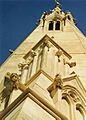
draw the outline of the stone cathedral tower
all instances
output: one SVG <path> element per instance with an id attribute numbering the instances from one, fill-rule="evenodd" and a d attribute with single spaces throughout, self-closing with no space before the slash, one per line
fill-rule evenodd
<path id="1" fill-rule="evenodd" d="M 40 19 L 37 27 L 23 42 L 13 53 L 5 62 L 0 69 L 0 120 L 86 120 L 86 88 L 85 90 L 86 84 L 86 38 L 76 26 L 72 15 L 69 11 L 65 13 L 61 10 L 59 2 L 56 2 L 56 6 L 50 13 L 44 12 Z"/>

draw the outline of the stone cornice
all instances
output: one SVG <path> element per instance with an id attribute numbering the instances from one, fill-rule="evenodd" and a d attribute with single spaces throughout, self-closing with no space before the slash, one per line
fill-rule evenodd
<path id="1" fill-rule="evenodd" d="M 25 85 L 26 86 L 30 85 L 40 74 L 42 74 L 48 78 L 49 80 L 53 82 L 54 81 L 52 77 L 47 74 L 47 73 L 42 70 L 40 70 L 30 78 L 29 81 L 26 82 Z"/>
<path id="2" fill-rule="evenodd" d="M 79 77 L 75 74 L 71 75 L 70 75 L 62 78 L 64 84 L 64 82 L 67 82 L 72 80 L 76 80 L 76 81 L 83 92 L 85 95 L 86 93 L 86 91 L 79 79 Z M 27 86 L 31 84 L 40 74 L 43 74 L 45 76 L 52 82 L 54 81 L 54 79 L 44 71 L 43 70 L 39 70 L 36 74 L 33 75 L 29 81 L 28 80 L 26 84 L 25 82 L 25 86 Z"/>
<path id="3" fill-rule="evenodd" d="M 73 75 L 69 75 L 65 77 L 63 77 L 63 81 L 65 82 L 70 81 L 75 79 L 77 75 L 75 74 Z"/>
<path id="4" fill-rule="evenodd" d="M 60 119 L 64 120 L 68 120 L 68 118 L 67 118 L 61 113 L 55 109 L 55 108 L 42 98 L 36 93 L 34 91 L 29 88 L 27 88 L 23 85 L 21 86 L 24 86 L 24 89 L 22 88 L 23 93 L 15 100 L 13 100 L 15 101 L 11 104 L 4 110 L 0 113 L 0 119 L 4 119 L 17 107 L 19 107 L 17 106 L 21 103 L 28 97 L 34 101 L 35 102 L 47 112 L 51 115 L 56 119 L 60 120 Z"/>

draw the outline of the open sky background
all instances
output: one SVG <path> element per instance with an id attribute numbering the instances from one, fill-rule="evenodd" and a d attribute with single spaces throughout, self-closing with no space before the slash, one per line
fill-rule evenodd
<path id="1" fill-rule="evenodd" d="M 48 11 L 49 13 L 49 10 L 53 9 L 55 5 L 55 1 L 53 0 L 0 0 L 0 64 L 2 64 L 10 54 L 9 51 L 9 49 L 15 50 L 24 39 L 35 29 L 37 20 L 41 18 L 40 17 L 44 11 Z M 76 19 L 78 28 L 80 28 L 80 29 L 84 34 L 86 37 L 86 0 L 60 0 L 60 2 L 62 6 L 63 11 L 65 11 L 70 10 L 75 19 Z"/>

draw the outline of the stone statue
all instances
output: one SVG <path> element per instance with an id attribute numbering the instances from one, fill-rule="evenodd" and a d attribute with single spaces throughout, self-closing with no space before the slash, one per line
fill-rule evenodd
<path id="1" fill-rule="evenodd" d="M 53 86 L 54 89 L 58 88 L 56 87 L 62 88 L 63 84 L 63 81 L 60 74 L 57 74 L 54 79 Z"/>
<path id="2" fill-rule="evenodd" d="M 63 81 L 60 74 L 57 74 L 54 79 L 54 81 L 50 86 L 48 89 L 49 93 L 50 92 L 57 89 L 58 88 L 62 88 L 63 86 Z"/>
<path id="3" fill-rule="evenodd" d="M 43 21 L 43 27 L 44 27 L 46 15 L 49 13 L 45 12 L 44 12 L 41 18 Z"/>
<path id="4" fill-rule="evenodd" d="M 60 74 L 57 74 L 54 79 L 54 82 L 48 87 L 48 91 L 49 91 L 51 98 L 52 96 L 52 99 L 55 94 L 58 88 L 61 89 L 63 88 L 63 79 L 62 79 Z"/>
<path id="5" fill-rule="evenodd" d="M 5 100 L 4 108 L 6 108 L 8 105 L 8 101 L 9 103 L 10 96 L 12 92 L 15 87 L 17 88 L 16 84 L 15 83 L 19 80 L 19 76 L 15 73 L 12 73 L 12 74 L 8 72 L 7 72 L 4 79 L 4 89 L 1 91 L 0 95 L 0 99 L 1 103 Z"/>

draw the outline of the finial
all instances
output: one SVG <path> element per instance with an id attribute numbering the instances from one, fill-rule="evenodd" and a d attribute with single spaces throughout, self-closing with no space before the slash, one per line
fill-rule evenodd
<path id="1" fill-rule="evenodd" d="M 61 6 L 61 3 L 60 5 L 59 0 L 55 0 L 56 5 L 59 7 Z"/>

